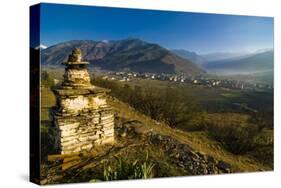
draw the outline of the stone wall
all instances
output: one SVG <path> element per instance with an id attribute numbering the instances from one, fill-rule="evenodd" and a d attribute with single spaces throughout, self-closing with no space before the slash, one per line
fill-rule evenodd
<path id="1" fill-rule="evenodd" d="M 111 108 L 107 107 L 107 108 L 93 110 L 88 112 L 82 113 L 78 115 L 64 114 L 56 114 L 54 117 L 54 121 L 57 129 L 56 134 L 56 141 L 57 147 L 61 150 L 61 154 L 67 154 L 72 153 L 79 152 L 92 149 L 96 145 L 114 142 L 114 115 L 112 112 Z"/>

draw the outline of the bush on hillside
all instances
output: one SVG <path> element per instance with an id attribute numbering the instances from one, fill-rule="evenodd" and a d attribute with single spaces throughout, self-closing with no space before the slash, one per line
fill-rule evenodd
<path id="1" fill-rule="evenodd" d="M 95 78 L 93 82 L 97 85 L 107 88 L 111 89 L 111 95 L 127 103 L 134 108 L 139 111 L 149 116 L 153 119 L 160 121 L 163 121 L 172 127 L 179 127 L 190 126 L 190 122 L 195 116 L 199 115 L 202 111 L 199 105 L 194 98 L 190 96 L 179 88 L 175 88 L 169 87 L 163 88 L 144 86 L 143 87 L 137 86 L 131 86 L 127 84 L 123 85 L 119 84 L 116 82 L 104 80 L 97 78 Z"/>
<path id="2" fill-rule="evenodd" d="M 54 82 L 53 79 L 47 71 L 42 71 L 41 74 L 41 82 L 42 86 L 48 87 L 52 87 L 54 86 Z"/>
<path id="3" fill-rule="evenodd" d="M 266 146 L 255 147 L 257 148 L 251 152 L 250 155 L 254 157 L 256 159 L 261 163 L 265 165 L 267 165 L 271 167 L 272 168 L 273 168 L 274 160 L 273 162 L 274 157 L 273 148 L 273 144 L 270 144 Z"/>
<path id="4" fill-rule="evenodd" d="M 223 121 L 224 122 L 217 122 L 211 125 L 210 124 L 206 127 L 208 132 L 210 135 L 212 137 L 223 145 L 226 149 L 234 154 L 244 154 L 256 148 L 255 137 L 258 135 L 259 131 L 256 125 L 240 125 L 229 123 L 228 124 Z"/>
<path id="5" fill-rule="evenodd" d="M 260 111 L 258 112 L 253 112 L 249 115 L 251 115 L 250 121 L 249 119 L 249 122 L 258 126 L 259 131 L 261 131 L 266 128 L 272 130 L 273 128 L 273 112 L 271 111 Z"/>

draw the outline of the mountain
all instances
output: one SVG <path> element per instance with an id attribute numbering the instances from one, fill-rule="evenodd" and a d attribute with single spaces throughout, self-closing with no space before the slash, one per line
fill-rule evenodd
<path id="1" fill-rule="evenodd" d="M 76 40 L 60 43 L 43 50 L 41 58 L 42 65 L 58 65 L 67 60 L 68 55 L 75 46 L 79 48 L 83 51 L 84 60 L 89 61 L 90 65 L 99 67 L 103 69 L 116 71 L 129 70 L 139 72 L 166 73 L 183 73 L 193 75 L 204 73 L 204 70 L 200 68 L 195 64 L 190 61 L 176 55 L 172 53 L 168 50 L 156 44 L 146 42 L 139 39 L 129 38 L 124 40 L 112 41 L 108 40 L 104 41 L 80 40 Z"/>
<path id="2" fill-rule="evenodd" d="M 248 52 L 214 52 L 216 53 L 202 54 L 201 57 L 203 58 L 207 61 L 209 62 L 212 61 L 217 61 L 222 60 L 235 58 L 242 57 L 248 54 Z"/>
<path id="3" fill-rule="evenodd" d="M 229 73 L 253 73 L 273 71 L 273 62 L 274 62 L 273 58 L 273 54 L 274 54 L 273 50 L 269 50 L 267 51 L 260 51 L 262 52 L 256 51 L 258 52 L 249 55 L 238 58 L 234 58 L 228 59 L 209 62 L 205 63 L 204 67 L 211 72 L 216 72 L 216 73 L 220 72 Z"/>
<path id="4" fill-rule="evenodd" d="M 181 57 L 187 59 L 200 66 L 205 62 L 208 61 L 205 58 L 201 56 L 194 52 L 191 52 L 187 50 L 181 49 L 175 49 L 170 51 L 172 51 L 172 52 Z"/>

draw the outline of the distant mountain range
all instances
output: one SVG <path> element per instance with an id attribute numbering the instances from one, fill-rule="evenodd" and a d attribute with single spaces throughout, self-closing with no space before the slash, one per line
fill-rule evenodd
<path id="1" fill-rule="evenodd" d="M 202 56 L 197 54 L 197 53 L 186 50 L 180 49 L 173 49 L 175 50 L 170 50 L 174 53 L 181 57 L 189 60 L 196 64 L 202 66 L 206 61 L 207 63 L 207 59 L 206 58 Z"/>
<path id="2" fill-rule="evenodd" d="M 228 74 L 233 73 L 256 73 L 273 71 L 273 64 L 274 60 L 273 57 L 274 55 L 273 50 L 268 50 L 270 51 L 265 51 L 254 53 L 233 58 L 226 59 L 215 61 L 208 62 L 204 64 L 204 68 L 206 68 L 209 72 L 220 73 Z"/>
<path id="3" fill-rule="evenodd" d="M 127 39 L 114 41 L 112 40 L 97 41 L 87 40 L 76 40 L 60 43 L 45 49 L 41 48 L 41 59 L 42 65 L 60 66 L 62 62 L 66 61 L 69 54 L 75 46 L 81 49 L 85 60 L 90 62 L 90 65 L 99 67 L 106 70 L 119 71 L 129 70 L 139 72 L 164 73 L 168 73 L 172 74 L 177 73 L 183 73 L 189 75 L 196 75 L 205 73 L 226 74 L 251 74 L 260 73 L 273 74 L 273 55 L 274 53 L 272 49 L 262 49 L 252 53 L 241 52 L 237 53 L 220 52 L 210 54 L 200 55 L 195 52 L 193 52 L 181 49 L 169 50 L 164 48 L 157 44 L 149 43 L 139 39 L 129 38 Z M 45 47 L 43 44 L 41 47 Z"/>
<path id="4" fill-rule="evenodd" d="M 139 72 L 166 73 L 182 73 L 192 75 L 196 75 L 204 73 L 205 71 L 197 65 L 191 61 L 182 57 L 181 57 L 162 47 L 157 44 L 149 43 L 139 39 L 128 38 L 130 39 L 114 41 L 102 41 L 80 40 L 76 40 L 65 42 L 49 47 L 41 52 L 41 59 L 42 65 L 61 65 L 62 62 L 66 61 L 69 54 L 75 46 L 79 48 L 83 51 L 84 60 L 89 61 L 90 65 L 94 65 L 103 69 L 117 71 L 129 70 Z"/>
<path id="5" fill-rule="evenodd" d="M 239 53 L 229 53 L 221 52 L 203 55 L 196 54 L 195 52 L 191 52 L 186 50 L 171 50 L 176 54 L 186 59 L 190 60 L 199 66 L 205 69 L 208 73 L 227 74 L 251 73 L 269 72 L 273 72 L 273 55 L 274 53 L 272 49 L 262 49 L 252 53 L 241 52 Z"/>
<path id="6" fill-rule="evenodd" d="M 173 49 L 172 52 L 186 59 L 188 59 L 195 63 L 199 65 L 202 65 L 208 62 L 223 60 L 240 57 L 243 57 L 249 55 L 249 53 L 245 52 L 238 52 L 234 53 L 230 52 L 217 52 L 213 53 L 205 54 L 200 55 L 195 52 L 187 51 L 189 50 L 179 49 Z"/>
<path id="7" fill-rule="evenodd" d="M 235 58 L 239 57 L 243 57 L 249 55 L 249 52 L 216 52 L 214 53 L 210 53 L 201 55 L 201 57 L 205 59 L 207 62 L 216 61 L 222 60 Z"/>

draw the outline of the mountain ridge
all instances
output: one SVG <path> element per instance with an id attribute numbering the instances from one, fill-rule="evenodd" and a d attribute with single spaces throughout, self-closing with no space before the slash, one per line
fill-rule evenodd
<path id="1" fill-rule="evenodd" d="M 273 71 L 273 56 L 274 50 L 270 48 L 260 49 L 253 52 L 245 53 L 240 52 L 234 53 L 223 52 L 213 53 L 211 59 L 205 58 L 208 56 L 198 54 L 194 52 L 189 52 L 191 51 L 180 49 L 182 50 L 171 50 L 175 53 L 182 57 L 190 60 L 197 64 L 204 69 L 208 71 L 208 73 L 223 74 L 251 74 L 262 73 L 271 74 Z M 214 58 L 219 60 L 213 60 Z M 219 58 L 219 53 L 221 55 Z"/>
<path id="2" fill-rule="evenodd" d="M 188 59 L 193 62 L 200 66 L 207 61 L 205 58 L 195 52 L 190 51 L 182 49 L 172 49 L 174 50 L 170 50 L 174 53 L 183 58 Z"/>
<path id="3" fill-rule="evenodd" d="M 195 75 L 205 73 L 205 71 L 192 62 L 181 57 L 180 57 L 157 44 L 146 42 L 140 39 L 130 38 L 120 40 L 110 40 L 105 42 L 101 41 L 87 40 L 72 40 L 54 45 L 42 51 L 41 61 L 43 65 L 60 65 L 60 63 L 67 60 L 67 53 L 68 55 L 75 46 L 82 50 L 84 59 L 90 62 L 90 66 L 96 66 L 106 70 L 112 70 L 117 71 L 124 70 L 128 70 L 140 72 L 167 73 L 173 74 L 174 73 L 181 73 Z"/>
<path id="4" fill-rule="evenodd" d="M 203 65 L 208 70 L 216 70 L 214 69 L 223 70 L 229 70 L 247 72 L 259 72 L 264 71 L 273 70 L 273 50 L 269 50 L 271 51 L 259 52 L 242 57 L 216 61 L 209 62 Z"/>

